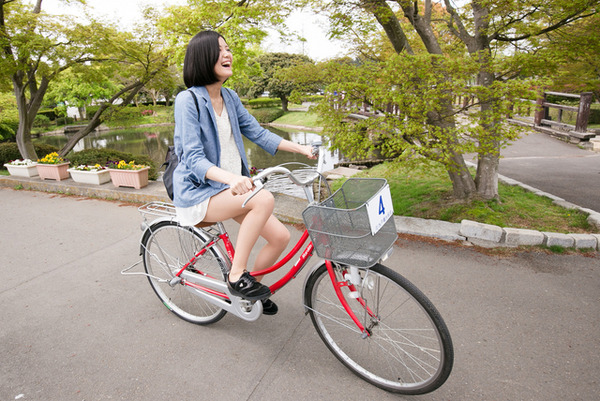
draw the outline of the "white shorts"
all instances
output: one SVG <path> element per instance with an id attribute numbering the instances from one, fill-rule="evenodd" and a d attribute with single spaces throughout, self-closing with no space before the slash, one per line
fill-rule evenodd
<path id="1" fill-rule="evenodd" d="M 201 203 L 190 207 L 184 208 L 176 207 L 176 213 L 178 222 L 182 225 L 187 226 L 194 226 L 204 220 L 207 210 L 210 198 Z"/>

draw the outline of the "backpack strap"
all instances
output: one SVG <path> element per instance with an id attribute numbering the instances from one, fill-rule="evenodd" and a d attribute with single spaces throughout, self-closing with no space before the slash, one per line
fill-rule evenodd
<path id="1" fill-rule="evenodd" d="M 191 93 L 191 94 L 193 98 L 197 112 L 198 116 L 198 120 L 200 120 L 199 110 L 199 106 L 198 102 L 197 97 L 194 92 L 190 89 L 187 90 Z"/>

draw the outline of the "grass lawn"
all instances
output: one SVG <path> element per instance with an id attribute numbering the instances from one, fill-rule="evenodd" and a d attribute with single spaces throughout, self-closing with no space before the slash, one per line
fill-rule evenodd
<path id="1" fill-rule="evenodd" d="M 387 179 L 391 189 L 395 215 L 432 219 L 458 223 L 464 219 L 504 227 L 520 228 L 561 233 L 587 233 L 600 232 L 587 222 L 587 214 L 576 210 L 569 210 L 554 204 L 549 198 L 536 195 L 517 186 L 511 186 L 499 183 L 499 200 L 486 201 L 482 200 L 460 201 L 453 198 L 451 181 L 442 167 L 427 164 L 409 165 L 398 163 L 383 163 L 361 173 L 355 177 L 381 177 Z M 336 183 L 336 189 L 342 183 Z"/>
<path id="2" fill-rule="evenodd" d="M 286 113 L 281 117 L 272 122 L 273 124 L 290 125 L 309 127 L 320 127 L 317 114 L 312 112 L 295 111 L 291 111 Z"/>

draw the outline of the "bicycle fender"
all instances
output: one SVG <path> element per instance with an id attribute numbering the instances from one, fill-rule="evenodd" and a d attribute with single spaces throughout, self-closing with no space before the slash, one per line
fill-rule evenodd
<path id="1" fill-rule="evenodd" d="M 311 267 L 308 274 L 306 274 L 303 285 L 303 290 L 301 294 L 302 298 L 302 305 L 304 306 L 304 310 L 305 316 L 309 311 L 304 301 L 305 291 L 308 281 L 315 271 L 321 266 L 325 264 L 325 260 L 321 258 L 318 258 L 314 265 Z"/>
<path id="2" fill-rule="evenodd" d="M 139 243 L 140 243 L 139 255 L 141 256 L 143 254 L 144 250 L 143 243 L 144 237 L 151 234 L 150 229 L 151 226 L 157 223 L 164 221 L 169 221 L 173 219 L 172 217 L 162 217 L 155 219 L 148 223 L 145 219 L 140 225 L 140 229 L 142 232 Z"/>

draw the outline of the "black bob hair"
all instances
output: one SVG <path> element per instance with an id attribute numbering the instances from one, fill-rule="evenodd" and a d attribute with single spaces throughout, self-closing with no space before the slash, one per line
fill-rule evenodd
<path id="1" fill-rule="evenodd" d="M 188 44 L 184 60 L 183 71 L 183 76 L 184 82 L 187 88 L 195 86 L 204 86 L 212 84 L 218 81 L 215 75 L 214 70 L 215 66 L 218 61 L 220 54 L 219 38 L 225 38 L 215 31 L 202 31 L 195 35 Z"/>

